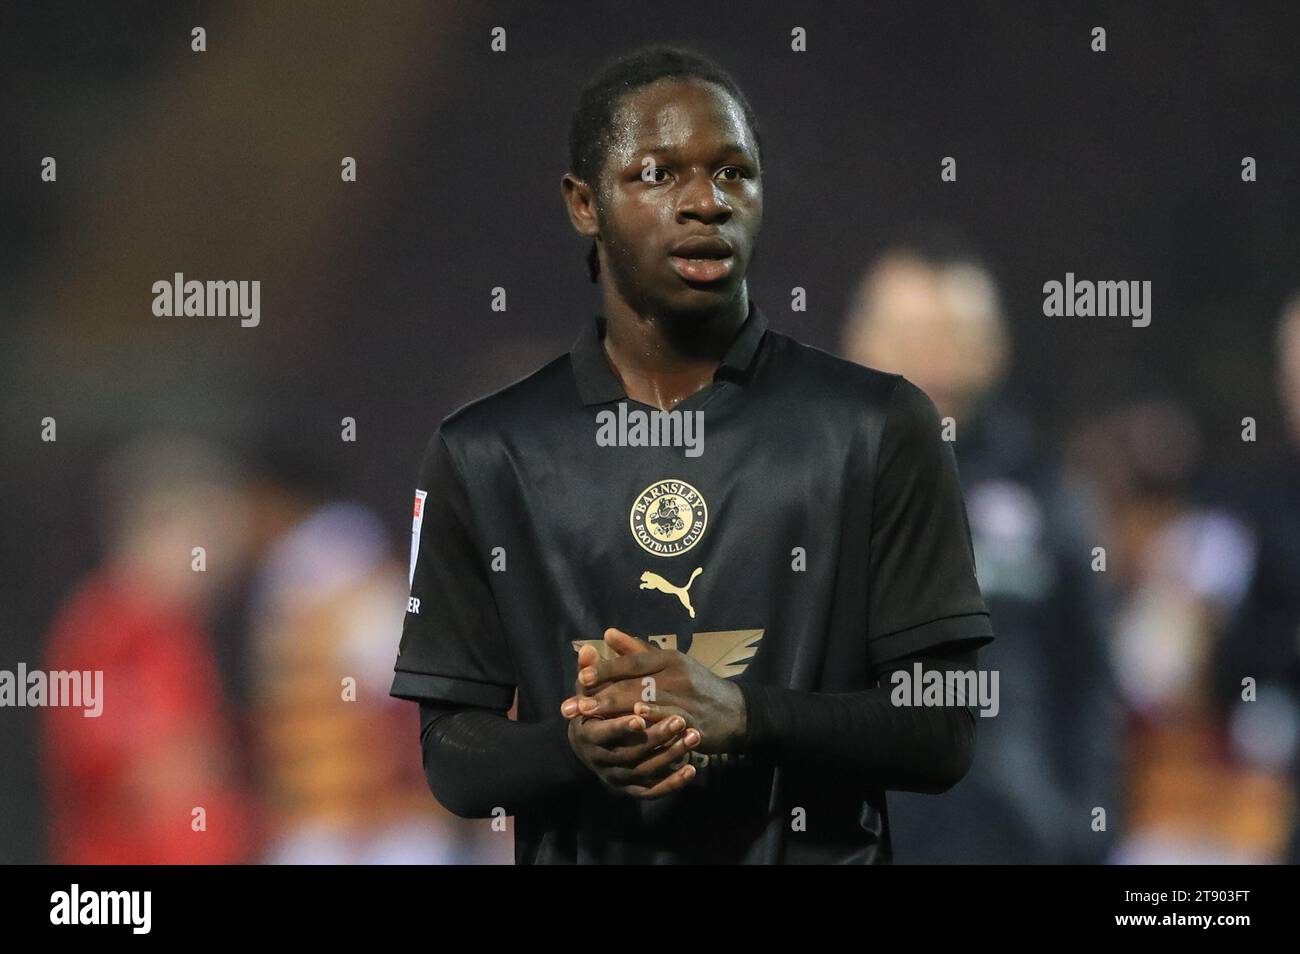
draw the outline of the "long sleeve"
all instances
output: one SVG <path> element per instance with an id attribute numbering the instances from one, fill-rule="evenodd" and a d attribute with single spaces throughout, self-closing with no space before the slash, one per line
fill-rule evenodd
<path id="1" fill-rule="evenodd" d="M 894 705 L 892 675 L 899 670 L 913 678 L 915 663 L 921 663 L 923 671 L 977 670 L 977 650 L 955 651 L 940 647 L 894 660 L 880 668 L 881 684 L 874 689 L 845 693 L 817 693 L 739 682 L 747 708 L 747 729 L 740 749 L 747 757 L 788 767 L 801 767 L 844 774 L 882 789 L 940 793 L 952 787 L 966 774 L 973 760 L 977 717 L 972 704 L 936 706 Z"/>
<path id="2" fill-rule="evenodd" d="M 885 789 L 930 792 L 944 792 L 965 775 L 973 759 L 976 716 L 971 706 L 895 706 L 889 677 L 897 670 L 912 676 L 917 662 L 926 670 L 975 670 L 977 651 L 948 655 L 931 652 L 903 658 L 886 667 L 883 685 L 863 692 L 832 694 L 796 691 L 739 682 L 747 707 L 747 731 L 741 748 L 748 756 L 785 765 L 836 769 Z M 424 768 L 431 791 L 448 810 L 462 817 L 489 817 L 497 807 L 512 815 L 531 804 L 557 796 L 591 775 L 569 746 L 565 720 L 523 724 L 495 711 L 424 703 L 420 707 Z"/>
<path id="3" fill-rule="evenodd" d="M 561 718 L 539 723 L 518 723 L 500 712 L 462 706 L 421 702 L 421 739 L 424 769 L 432 793 L 448 810 L 462 817 L 490 817 L 495 809 L 502 808 L 508 816 L 554 796 L 592 776 L 573 751 L 567 736 L 567 721 Z"/>

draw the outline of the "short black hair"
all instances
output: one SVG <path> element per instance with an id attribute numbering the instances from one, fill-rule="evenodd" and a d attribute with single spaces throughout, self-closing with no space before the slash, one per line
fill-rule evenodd
<path id="1" fill-rule="evenodd" d="M 622 56 L 606 64 L 583 88 L 571 120 L 569 143 L 570 171 L 579 178 L 591 184 L 599 196 L 600 186 L 599 178 L 608 155 L 613 120 L 621 99 L 630 92 L 661 79 L 679 77 L 715 84 L 723 89 L 740 105 L 754 138 L 760 164 L 762 151 L 760 133 L 753 109 L 735 81 L 722 67 L 704 55 L 675 46 L 653 45 Z M 599 260 L 594 239 L 586 260 L 591 281 L 598 282 Z"/>

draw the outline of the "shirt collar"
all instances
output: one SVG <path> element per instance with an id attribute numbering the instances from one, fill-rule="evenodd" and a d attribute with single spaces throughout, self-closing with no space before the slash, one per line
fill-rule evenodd
<path id="1" fill-rule="evenodd" d="M 570 361 L 583 405 L 601 404 L 628 398 L 625 391 L 607 358 L 603 345 L 606 318 L 598 314 L 584 328 L 570 351 Z M 735 380 L 743 383 L 751 372 L 767 327 L 767 320 L 760 308 L 751 299 L 746 320 L 724 356 L 714 376 L 714 380 Z"/>

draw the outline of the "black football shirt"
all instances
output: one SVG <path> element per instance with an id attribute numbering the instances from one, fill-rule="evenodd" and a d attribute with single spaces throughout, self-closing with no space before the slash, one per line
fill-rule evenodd
<path id="1" fill-rule="evenodd" d="M 708 387 L 682 401 L 676 411 L 698 413 L 703 439 L 693 452 L 682 446 L 647 446 L 645 431 L 621 430 L 624 447 L 599 438 L 603 410 L 630 422 L 657 409 L 629 400 L 603 352 L 604 318 L 591 319 L 568 355 L 445 418 L 427 447 L 416 493 L 411 555 L 411 589 L 391 693 L 399 698 L 508 710 L 518 691 L 518 719 L 566 728 L 558 706 L 574 691 L 577 645 L 600 639 L 608 626 L 690 654 L 720 676 L 796 690 L 839 693 L 872 689 L 885 662 L 942 644 L 983 645 L 993 637 L 978 583 L 954 456 L 930 398 L 903 377 L 858 366 L 769 329 L 763 311 L 751 303 L 749 315 Z M 543 803 L 503 809 L 514 817 L 518 863 L 870 863 L 890 860 L 884 792 L 817 770 L 714 758 L 681 792 L 649 802 L 610 792 L 593 777 L 576 774 L 571 789 Z"/>

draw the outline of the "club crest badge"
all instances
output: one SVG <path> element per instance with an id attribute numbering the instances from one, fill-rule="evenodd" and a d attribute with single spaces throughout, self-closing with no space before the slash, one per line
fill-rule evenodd
<path id="1" fill-rule="evenodd" d="M 701 538 L 707 528 L 708 512 L 704 498 L 696 488 L 681 480 L 665 479 L 648 486 L 636 499 L 630 512 L 630 527 L 635 540 L 646 551 L 657 556 L 670 557 L 679 555 L 692 549 Z"/>

